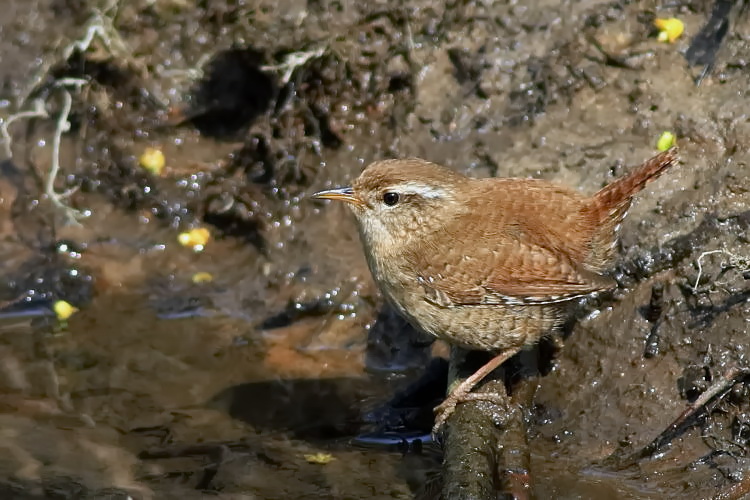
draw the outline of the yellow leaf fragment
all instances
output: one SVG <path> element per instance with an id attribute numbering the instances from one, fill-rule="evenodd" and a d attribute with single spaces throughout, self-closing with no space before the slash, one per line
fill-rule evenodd
<path id="1" fill-rule="evenodd" d="M 71 317 L 74 314 L 80 310 L 64 300 L 57 300 L 53 305 L 53 309 L 59 321 L 65 321 Z"/>
<path id="2" fill-rule="evenodd" d="M 305 454 L 304 457 L 307 462 L 313 464 L 318 464 L 325 465 L 336 459 L 329 453 L 324 453 L 320 452 L 313 454 Z"/>
<path id="3" fill-rule="evenodd" d="M 160 175 L 165 165 L 165 155 L 161 150 L 149 147 L 144 150 L 139 159 L 139 162 L 142 167 L 155 175 Z"/>
<path id="4" fill-rule="evenodd" d="M 210 231 L 206 228 L 198 228 L 178 234 L 178 242 L 182 245 L 193 249 L 194 251 L 199 252 L 203 250 L 210 239 Z"/>
<path id="5" fill-rule="evenodd" d="M 192 277 L 192 282 L 196 284 L 205 283 L 213 281 L 213 277 L 211 273 L 205 272 L 196 272 Z"/>
<path id="6" fill-rule="evenodd" d="M 676 136 L 672 132 L 668 131 L 664 131 L 658 139 L 657 144 L 657 149 L 660 151 L 666 151 L 671 148 L 675 144 L 676 140 Z"/>
<path id="7" fill-rule="evenodd" d="M 680 37 L 684 31 L 684 23 L 676 18 L 658 18 L 654 20 L 654 25 L 659 31 L 657 39 L 662 42 L 672 43 Z"/>

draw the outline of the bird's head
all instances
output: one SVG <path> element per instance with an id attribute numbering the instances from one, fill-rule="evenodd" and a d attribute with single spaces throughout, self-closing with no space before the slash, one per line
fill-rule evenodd
<path id="1" fill-rule="evenodd" d="M 460 212 L 461 202 L 461 189 L 469 179 L 444 167 L 419 159 L 377 161 L 369 165 L 353 183 L 351 187 L 347 187 L 322 191 L 315 194 L 313 198 L 344 201 L 349 205 L 355 215 L 366 244 L 383 243 L 399 246 L 441 226 L 438 222 Z"/>

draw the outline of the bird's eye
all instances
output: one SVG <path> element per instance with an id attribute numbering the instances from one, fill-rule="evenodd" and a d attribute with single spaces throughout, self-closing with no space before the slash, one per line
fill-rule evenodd
<path id="1" fill-rule="evenodd" d="M 383 201 L 386 205 L 391 206 L 393 206 L 397 204 L 399 200 L 399 194 L 395 192 L 385 192 L 383 195 Z"/>

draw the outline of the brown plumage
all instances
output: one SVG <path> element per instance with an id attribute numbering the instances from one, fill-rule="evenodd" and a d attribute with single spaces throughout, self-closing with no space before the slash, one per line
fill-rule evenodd
<path id="1" fill-rule="evenodd" d="M 618 230 L 634 195 L 678 160 L 674 148 L 651 159 L 590 197 L 544 180 L 504 178 L 473 179 L 420 159 L 379 161 L 368 166 L 350 187 L 316 193 L 317 198 L 346 200 L 354 211 L 372 275 L 390 302 L 417 328 L 463 347 L 501 352 L 488 372 L 525 345 L 535 342 L 562 322 L 565 302 L 615 286 L 611 279 L 601 274 L 613 259 Z M 449 406 L 469 392 L 464 388 L 454 399 Z"/>

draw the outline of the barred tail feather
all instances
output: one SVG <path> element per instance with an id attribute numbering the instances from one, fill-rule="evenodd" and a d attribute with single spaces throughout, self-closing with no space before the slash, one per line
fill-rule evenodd
<path id="1" fill-rule="evenodd" d="M 677 148 L 672 148 L 653 157 L 629 174 L 607 185 L 593 196 L 594 205 L 601 218 L 599 222 L 604 222 L 610 215 L 624 204 L 628 204 L 633 195 L 639 192 L 651 181 L 656 179 L 665 171 L 678 162 Z"/>
<path id="2" fill-rule="evenodd" d="M 592 241 L 592 253 L 589 257 L 589 261 L 594 269 L 601 269 L 607 266 L 613 257 L 617 240 L 616 236 L 622 221 L 626 215 L 632 201 L 632 197 L 644 188 L 648 183 L 657 178 L 668 169 L 677 164 L 679 160 L 676 148 L 672 148 L 649 159 L 631 173 L 609 184 L 596 193 L 591 199 L 585 210 L 590 221 L 601 228 L 594 234 Z"/>

